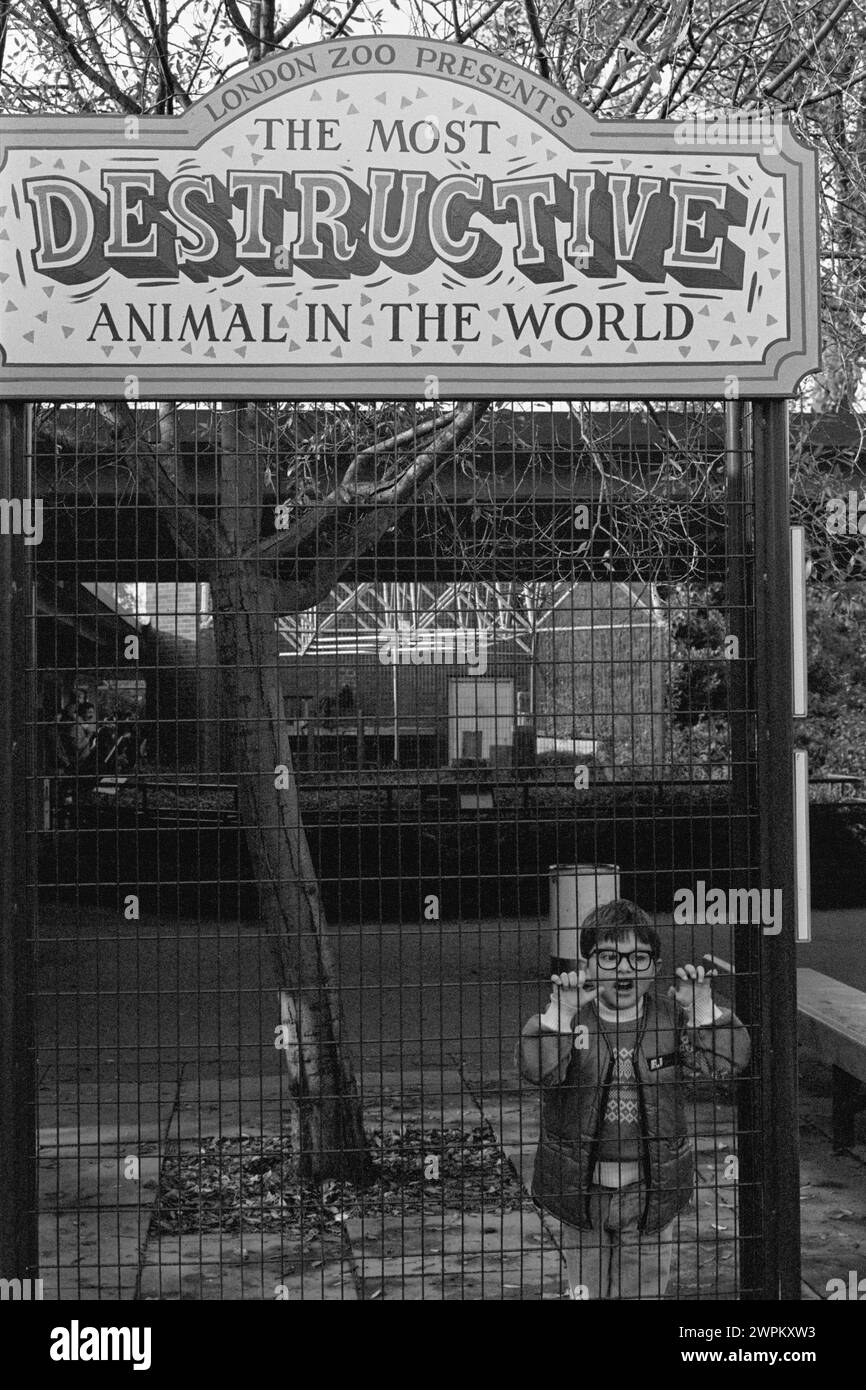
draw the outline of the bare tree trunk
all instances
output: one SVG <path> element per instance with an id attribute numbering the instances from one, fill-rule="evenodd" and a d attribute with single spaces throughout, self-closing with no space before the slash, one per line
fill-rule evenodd
<path id="1" fill-rule="evenodd" d="M 361 1181 L 370 1172 L 360 1102 L 345 1048 L 339 999 L 318 884 L 302 822 L 283 705 L 279 666 L 278 617 L 310 602 L 319 585 L 334 583 L 342 571 L 333 562 L 319 561 L 324 573 L 304 585 L 282 581 L 270 571 L 260 540 L 261 506 L 256 407 L 224 406 L 220 413 L 219 517 L 210 571 L 216 644 L 227 708 L 236 720 L 240 815 L 260 896 L 264 924 L 270 937 L 281 994 L 281 1017 L 290 1083 L 296 1104 L 299 1168 L 308 1177 L 341 1176 Z M 392 488 L 395 500 L 427 478 L 473 428 L 489 403 L 473 402 L 460 409 L 449 428 L 424 451 L 414 453 Z M 382 505 L 354 527 L 357 550 L 367 548 L 393 520 L 393 511 Z"/>
<path id="2" fill-rule="evenodd" d="M 297 1148 L 300 1173 L 310 1178 L 341 1177 L 360 1182 L 367 1175 L 368 1159 L 358 1095 L 351 1069 L 345 1058 L 336 979 L 315 872 L 300 815 L 298 795 L 283 712 L 278 666 L 277 585 L 261 576 L 254 564 L 218 565 L 212 573 L 214 619 L 219 660 L 229 709 L 236 710 L 239 813 L 259 890 L 263 924 L 270 941 L 283 1000 L 282 1018 L 275 1012 L 275 1031 L 281 1024 L 291 1090 L 297 1109 Z"/>

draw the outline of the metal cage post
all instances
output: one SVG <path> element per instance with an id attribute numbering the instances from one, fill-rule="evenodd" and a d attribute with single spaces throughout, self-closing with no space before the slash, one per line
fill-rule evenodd
<path id="1" fill-rule="evenodd" d="M 731 736 L 732 884 L 750 887 L 758 855 L 758 828 L 755 815 L 754 632 L 750 617 L 754 582 L 752 509 L 754 504 L 749 439 L 749 415 L 739 400 L 726 402 L 726 599 L 728 631 L 737 639 L 739 659 L 731 662 L 728 671 Z M 757 1298 L 763 1286 L 763 1186 L 761 1072 L 758 1066 L 749 1084 L 736 1087 L 739 1172 L 739 1243 L 740 1299 Z M 734 942 L 734 995 L 736 1012 L 753 1032 L 761 1024 L 761 950 L 753 928 L 748 926 L 738 932 Z"/>
<path id="2" fill-rule="evenodd" d="M 6 1279 L 31 1279 L 37 1272 L 36 1156 L 37 1152 L 33 955 L 35 900 L 29 855 L 32 844 L 32 796 L 28 795 L 28 814 L 0 815 L 0 1276 Z M 9 534 L 0 536 L 0 806 L 20 808 L 33 779 L 27 776 L 30 759 L 27 724 L 31 716 L 28 647 L 33 611 L 31 550 L 25 544 L 23 529 L 9 526 Z M 0 497 L 23 504 L 31 495 L 31 452 L 28 446 L 28 407 L 22 402 L 0 405 Z"/>
<path id="3" fill-rule="evenodd" d="M 800 1299 L 799 1154 L 797 1109 L 795 883 L 794 838 L 789 503 L 787 402 L 763 400 L 754 403 L 755 582 L 757 763 L 759 795 L 761 887 L 782 890 L 782 925 L 779 934 L 761 936 L 763 994 L 761 1068 L 766 1123 L 764 1202 L 765 1224 L 764 1295 L 766 1299 Z"/>

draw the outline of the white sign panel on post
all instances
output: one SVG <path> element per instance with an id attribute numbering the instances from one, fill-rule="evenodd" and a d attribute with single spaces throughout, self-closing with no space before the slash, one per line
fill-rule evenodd
<path id="1" fill-rule="evenodd" d="M 817 362 L 816 160 L 783 123 L 750 117 L 719 123 L 598 121 L 554 87 L 507 61 L 447 44 L 398 38 L 314 45 L 281 54 L 228 81 L 180 117 L 26 117 L 5 119 L 0 144 L 0 395 L 36 398 L 290 396 L 307 398 L 447 395 L 722 396 L 732 379 L 739 395 L 788 395 Z"/>

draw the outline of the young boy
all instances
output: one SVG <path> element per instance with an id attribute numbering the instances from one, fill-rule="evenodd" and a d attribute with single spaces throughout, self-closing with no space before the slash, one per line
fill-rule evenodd
<path id="1" fill-rule="evenodd" d="M 655 990 L 661 940 L 646 914 L 633 903 L 619 899 L 588 915 L 580 929 L 581 969 L 553 977 L 554 988 L 548 1008 L 528 1021 L 521 1038 L 521 1074 L 542 1086 L 542 1125 L 533 1178 L 533 1198 L 560 1222 L 572 1299 L 662 1299 L 670 1278 L 673 1228 L 677 1215 L 690 1204 L 695 1170 L 682 1083 L 686 1072 L 729 1078 L 747 1065 L 750 1051 L 749 1036 L 737 1017 L 715 1005 L 704 968 L 688 964 L 676 969 L 676 983 L 664 995 Z"/>

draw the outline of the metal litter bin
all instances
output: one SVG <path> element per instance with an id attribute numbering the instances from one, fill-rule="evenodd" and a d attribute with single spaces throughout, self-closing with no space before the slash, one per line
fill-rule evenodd
<path id="1" fill-rule="evenodd" d="M 578 934 L 580 925 L 591 911 L 619 897 L 620 870 L 616 864 L 554 864 L 549 867 L 550 889 L 550 956 L 551 974 L 577 970 L 579 954 Z"/>

